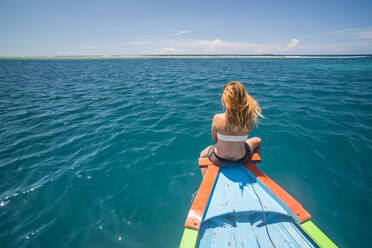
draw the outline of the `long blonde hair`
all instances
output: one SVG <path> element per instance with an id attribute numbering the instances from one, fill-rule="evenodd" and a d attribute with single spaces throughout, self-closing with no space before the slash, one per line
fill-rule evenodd
<path id="1" fill-rule="evenodd" d="M 254 124 L 257 124 L 257 120 L 258 116 L 262 117 L 261 110 L 256 100 L 253 99 L 247 92 L 244 87 L 239 81 L 233 81 L 226 84 L 223 92 L 221 101 L 222 105 L 225 109 L 227 128 L 233 132 L 238 134 L 243 133 L 249 133 L 253 127 Z"/>

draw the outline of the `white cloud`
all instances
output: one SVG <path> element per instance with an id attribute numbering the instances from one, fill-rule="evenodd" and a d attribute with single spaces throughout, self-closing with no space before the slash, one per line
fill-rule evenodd
<path id="1" fill-rule="evenodd" d="M 168 47 L 160 49 L 160 54 L 162 54 L 171 53 L 169 54 L 176 53 L 184 52 L 187 50 L 182 49 L 178 49 L 170 47 Z"/>
<path id="2" fill-rule="evenodd" d="M 209 39 L 189 39 L 182 37 L 175 37 L 171 39 L 162 39 L 127 42 L 121 52 L 115 52 L 122 54 L 206 54 L 204 55 L 213 54 L 264 54 L 324 54 L 371 53 L 371 44 L 367 38 L 370 34 L 365 30 L 348 30 L 347 32 L 360 33 L 360 35 L 366 38 L 353 41 L 345 39 L 346 36 L 342 36 L 343 40 L 331 39 L 337 34 L 330 34 L 321 36 L 307 37 L 303 39 L 293 38 L 286 41 L 263 40 L 262 42 L 252 42 L 224 40 L 219 38 Z"/>
<path id="3" fill-rule="evenodd" d="M 291 41 L 287 46 L 288 49 L 294 48 L 299 42 L 299 40 L 294 38 L 292 39 L 291 40 Z"/>
<path id="4" fill-rule="evenodd" d="M 179 53 L 181 52 L 185 54 L 258 54 L 275 53 L 279 53 L 284 52 L 288 50 L 286 44 L 272 43 L 259 43 L 239 42 L 222 40 L 217 38 L 212 40 L 191 39 L 187 39 L 167 40 L 160 41 L 156 44 L 162 46 L 161 53 Z"/>
<path id="5" fill-rule="evenodd" d="M 205 54 L 261 54 L 284 53 L 288 51 L 289 49 L 294 47 L 299 43 L 299 39 L 292 39 L 289 44 L 281 43 L 267 42 L 257 43 L 232 41 L 222 40 L 218 38 L 210 40 L 194 39 L 177 38 L 173 39 L 158 40 L 146 41 L 138 41 L 126 42 L 120 43 L 127 46 L 130 45 L 134 48 L 130 48 L 132 53 L 143 54 L 146 49 L 148 54 L 158 54 L 156 53 L 165 54 Z"/>
<path id="6" fill-rule="evenodd" d="M 194 53 L 211 54 L 211 53 L 232 54 L 253 54 L 270 53 L 277 52 L 284 49 L 280 45 L 273 43 L 258 43 L 240 42 L 221 40 L 217 38 L 213 40 L 199 40 L 193 39 L 178 41 L 174 41 L 173 44 L 174 47 L 181 47 L 186 48 Z"/>
<path id="7" fill-rule="evenodd" d="M 208 49 L 205 50 L 208 51 L 216 51 L 218 50 L 218 46 L 220 46 L 221 48 L 222 42 L 222 41 L 217 38 L 210 43 L 212 44 L 210 44 Z"/>
<path id="8" fill-rule="evenodd" d="M 173 34 L 171 35 L 173 36 L 178 36 L 191 33 L 191 31 L 187 30 L 181 30 Z"/>

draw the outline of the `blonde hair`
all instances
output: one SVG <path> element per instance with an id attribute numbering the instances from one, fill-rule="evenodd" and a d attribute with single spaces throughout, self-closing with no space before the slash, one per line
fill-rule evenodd
<path id="1" fill-rule="evenodd" d="M 235 133 L 246 133 L 250 132 L 254 124 L 257 124 L 257 120 L 258 116 L 262 117 L 261 110 L 256 100 L 253 99 L 247 92 L 244 87 L 239 81 L 233 81 L 226 84 L 224 88 L 221 101 L 222 105 L 225 109 L 226 119 L 228 129 Z"/>

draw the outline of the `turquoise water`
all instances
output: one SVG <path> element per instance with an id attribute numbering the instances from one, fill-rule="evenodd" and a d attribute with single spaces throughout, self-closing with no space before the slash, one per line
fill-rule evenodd
<path id="1" fill-rule="evenodd" d="M 224 83 L 233 80 L 241 81 L 262 106 L 265 117 L 251 135 L 261 137 L 263 141 L 261 169 L 265 172 L 297 199 L 313 217 L 313 221 L 340 247 L 367 247 L 370 242 L 372 168 L 372 58 L 255 59 L 251 58 L 161 59 L 143 59 L 132 59 L 57 60 L 49 59 L 8 59 L 0 60 L 0 243 L 2 247 L 177 247 L 182 235 L 184 222 L 195 191 L 202 179 L 196 161 L 201 150 L 211 143 L 210 126 L 214 113 L 221 111 L 220 98 Z"/>

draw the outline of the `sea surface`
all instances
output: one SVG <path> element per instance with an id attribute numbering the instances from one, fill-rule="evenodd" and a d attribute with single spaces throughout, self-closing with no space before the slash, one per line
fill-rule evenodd
<path id="1" fill-rule="evenodd" d="M 368 247 L 371 243 L 372 199 L 372 58 L 211 58 L 31 59 L 0 59 L 0 243 L 2 248 L 11 247 L 178 247 L 183 232 L 185 220 L 193 197 L 201 181 L 197 160 L 201 150 L 212 143 L 210 132 L 211 121 L 214 114 L 222 111 L 220 98 L 224 84 L 233 80 L 242 81 L 248 92 L 260 103 L 264 117 L 250 135 L 262 138 L 262 162 L 259 167 L 298 200 L 311 215 L 314 223 L 340 247 Z"/>

